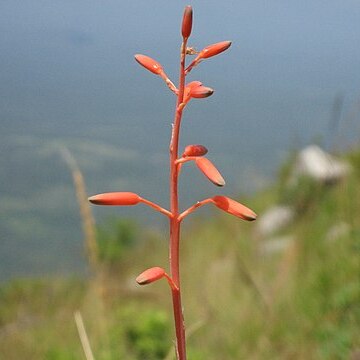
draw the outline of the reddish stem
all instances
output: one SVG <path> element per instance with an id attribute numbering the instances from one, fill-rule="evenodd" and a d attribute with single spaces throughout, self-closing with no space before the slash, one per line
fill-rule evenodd
<path id="1" fill-rule="evenodd" d="M 214 201 L 213 199 L 209 198 L 201 201 L 199 201 L 186 210 L 181 213 L 178 218 L 180 222 L 187 216 L 193 212 L 198 208 L 208 203 L 213 203 Z"/>
<path id="2" fill-rule="evenodd" d="M 143 198 L 141 198 L 141 202 L 151 207 L 157 211 L 169 217 L 170 218 L 172 217 L 172 213 L 155 203 Z"/>
<path id="3" fill-rule="evenodd" d="M 178 360 L 186 360 L 186 353 L 185 332 L 184 321 L 181 302 L 181 289 L 180 284 L 179 261 L 180 224 L 179 217 L 178 194 L 178 184 L 179 166 L 176 162 L 178 157 L 179 137 L 180 127 L 183 109 L 182 103 L 184 98 L 185 76 L 185 67 L 186 47 L 187 39 L 184 39 L 181 47 L 179 83 L 175 113 L 169 151 L 170 159 L 170 210 L 172 214 L 170 221 L 170 232 L 169 259 L 171 274 L 171 278 L 178 289 L 172 289 L 172 296 L 175 325 L 176 339 L 177 346 L 176 347 Z"/>

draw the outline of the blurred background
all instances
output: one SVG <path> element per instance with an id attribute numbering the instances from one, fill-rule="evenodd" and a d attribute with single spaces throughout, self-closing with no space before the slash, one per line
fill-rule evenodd
<path id="1" fill-rule="evenodd" d="M 224 189 L 214 189 L 192 165 L 185 168 L 181 180 L 182 208 L 190 206 L 194 201 L 219 193 L 247 200 L 259 214 L 267 214 L 270 223 L 281 222 L 278 229 L 264 223 L 245 225 L 228 216 L 220 217 L 213 211 L 202 209 L 185 225 L 184 263 L 185 305 L 195 333 L 190 340 L 191 359 L 318 359 L 350 358 L 360 346 L 359 281 L 359 189 L 360 85 L 360 3 L 356 1 L 199 1 L 193 0 L 194 24 L 190 45 L 199 50 L 209 44 L 224 40 L 234 41 L 229 51 L 203 63 L 188 76 L 216 89 L 212 98 L 192 102 L 185 112 L 181 136 L 181 149 L 188 144 L 204 144 L 209 150 L 208 157 L 217 165 L 228 183 Z M 73 180 L 74 170 L 81 171 L 88 195 L 110 191 L 132 191 L 168 207 L 168 148 L 175 98 L 160 80 L 139 66 L 132 56 L 140 52 L 158 60 L 175 83 L 177 79 L 181 16 L 186 2 L 122 0 L 28 1 L 13 0 L 0 2 L 0 278 L 1 282 L 0 349 L 10 359 L 80 359 L 82 352 L 72 317 L 74 309 L 81 308 L 86 317 L 97 359 L 164 359 L 171 346 L 171 313 L 165 284 L 141 291 L 133 285 L 133 278 L 148 266 L 166 266 L 167 221 L 147 208 L 92 208 L 97 225 L 98 265 L 89 268 L 77 195 Z M 314 143 L 318 161 L 330 165 L 332 177 L 324 178 L 305 171 L 308 153 L 302 151 Z M 58 326 L 68 328 L 69 338 L 57 338 Z M 46 333 L 46 341 L 41 346 L 36 343 Z M 140 319 L 138 305 L 145 310 Z M 97 280 L 87 282 L 89 273 Z M 221 282 L 220 290 L 214 282 Z"/>

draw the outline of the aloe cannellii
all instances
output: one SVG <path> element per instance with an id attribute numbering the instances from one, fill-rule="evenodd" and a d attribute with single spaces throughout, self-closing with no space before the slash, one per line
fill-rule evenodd
<path id="1" fill-rule="evenodd" d="M 199 81 L 185 82 L 187 74 L 204 60 L 217 55 L 228 49 L 231 45 L 231 41 L 225 41 L 210 45 L 198 52 L 186 45 L 191 34 L 193 18 L 193 11 L 191 6 L 185 6 L 181 27 L 182 42 L 180 54 L 180 62 L 179 81 L 177 86 L 170 80 L 160 63 L 148 56 L 139 54 L 135 55 L 135 60 L 147 70 L 163 79 L 168 87 L 175 95 L 177 99 L 169 149 L 170 169 L 170 210 L 166 210 L 157 204 L 141 197 L 137 194 L 130 192 L 117 192 L 101 194 L 90 197 L 89 201 L 97 205 L 124 206 L 136 205 L 140 203 L 146 204 L 169 218 L 170 237 L 169 242 L 169 262 L 170 274 L 167 274 L 163 268 L 155 267 L 146 270 L 138 276 L 136 280 L 139 285 L 146 285 L 163 278 L 167 279 L 172 295 L 176 340 L 176 355 L 178 360 L 186 360 L 185 328 L 182 308 L 179 263 L 180 227 L 183 219 L 200 207 L 206 204 L 211 203 L 221 210 L 244 220 L 251 221 L 256 219 L 256 214 L 250 209 L 234 200 L 224 196 L 216 196 L 199 201 L 189 208 L 180 213 L 179 209 L 178 184 L 181 167 L 187 162 L 193 161 L 206 178 L 219 187 L 226 185 L 224 179 L 213 163 L 205 157 L 207 150 L 204 145 L 187 145 L 181 157 L 178 154 L 180 127 L 184 109 L 193 98 L 197 99 L 206 98 L 213 94 L 213 89 L 205 86 Z M 186 67 L 186 56 L 196 55 L 194 60 Z"/>

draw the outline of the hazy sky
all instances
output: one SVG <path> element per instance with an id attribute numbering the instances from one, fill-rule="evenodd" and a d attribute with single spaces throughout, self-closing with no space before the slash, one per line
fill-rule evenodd
<path id="1" fill-rule="evenodd" d="M 1 0 L 0 5 L 0 116 L 3 121 L 40 121 L 51 129 L 60 121 L 77 125 L 85 122 L 116 121 L 124 114 L 142 115 L 144 109 L 155 102 L 153 95 L 158 95 L 163 103 L 170 97 L 156 80 L 139 69 L 132 56 L 139 52 L 151 55 L 159 60 L 176 79 L 180 21 L 185 1 L 168 1 L 58 0 Z M 235 114 L 244 118 L 244 123 L 260 126 L 260 116 L 269 127 L 286 123 L 296 127 L 296 121 L 311 121 L 298 113 L 310 107 L 315 111 L 330 104 L 336 93 L 341 92 L 351 101 L 359 95 L 360 79 L 360 4 L 359 0 L 293 1 L 204 1 L 193 1 L 194 25 L 192 43 L 199 48 L 210 43 L 227 39 L 233 40 L 233 47 L 229 53 L 211 61 L 192 75 L 210 83 L 220 94 L 216 106 L 227 107 L 230 119 Z M 287 116 L 277 114 L 281 107 L 287 108 Z M 321 124 L 314 127 L 320 131 Z M 223 96 L 228 99 L 224 105 Z"/>

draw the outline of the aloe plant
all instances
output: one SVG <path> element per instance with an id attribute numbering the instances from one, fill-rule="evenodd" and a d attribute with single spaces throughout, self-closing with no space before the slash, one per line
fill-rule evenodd
<path id="1" fill-rule="evenodd" d="M 138 284 L 145 285 L 163 278 L 167 280 L 171 290 L 174 316 L 176 340 L 176 355 L 178 360 L 186 360 L 186 349 L 185 328 L 182 308 L 179 260 L 180 230 L 182 221 L 190 214 L 200 207 L 206 204 L 211 204 L 228 213 L 245 220 L 251 221 L 256 219 L 256 215 L 251 209 L 228 197 L 219 195 L 198 201 L 192 206 L 181 212 L 179 206 L 178 186 L 181 169 L 187 162 L 194 162 L 198 168 L 211 182 L 220 187 L 224 186 L 225 182 L 221 174 L 212 162 L 206 157 L 207 151 L 205 146 L 196 144 L 186 146 L 181 156 L 179 156 L 179 140 L 181 123 L 184 110 L 192 99 L 202 99 L 211 96 L 215 90 L 203 85 L 199 80 L 186 83 L 186 76 L 203 61 L 226 51 L 231 45 L 231 41 L 224 41 L 207 46 L 200 51 L 196 51 L 193 47 L 188 47 L 188 40 L 191 34 L 193 19 L 193 11 L 191 6 L 185 6 L 181 27 L 182 42 L 180 50 L 180 65 L 178 87 L 171 81 L 160 63 L 148 56 L 140 54 L 135 55 L 135 60 L 146 69 L 161 78 L 176 97 L 175 111 L 169 149 L 170 171 L 170 211 L 132 192 L 117 192 L 100 194 L 90 197 L 89 201 L 96 205 L 129 206 L 142 203 L 150 207 L 168 217 L 170 234 L 169 239 L 169 274 L 162 268 L 156 266 L 146 270 L 138 276 L 136 280 Z M 193 60 L 186 65 L 187 56 L 194 56 Z"/>

